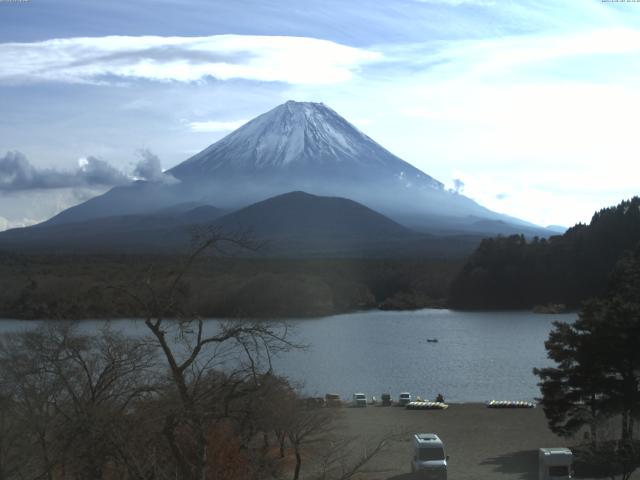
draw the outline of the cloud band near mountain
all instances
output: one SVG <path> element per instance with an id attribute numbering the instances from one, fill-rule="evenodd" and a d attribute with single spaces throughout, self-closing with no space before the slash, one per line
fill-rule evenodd
<path id="1" fill-rule="evenodd" d="M 132 176 L 128 175 L 105 161 L 95 157 L 90 156 L 79 160 L 77 168 L 73 170 L 43 169 L 35 167 L 23 153 L 16 151 L 7 153 L 0 158 L 0 191 L 15 191 L 43 189 L 57 189 L 74 187 L 111 186 L 125 185 L 136 179 L 155 181 L 165 180 L 158 157 L 148 150 L 139 151 L 140 159 L 134 167 Z"/>

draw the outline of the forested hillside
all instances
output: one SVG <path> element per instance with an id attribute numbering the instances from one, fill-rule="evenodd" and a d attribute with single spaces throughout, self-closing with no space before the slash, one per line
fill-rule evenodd
<path id="1" fill-rule="evenodd" d="M 462 259 L 433 260 L 429 259 L 284 259 L 207 257 L 198 260 L 184 280 L 185 305 L 205 317 L 291 317 L 318 316 L 379 307 L 385 309 L 411 309 L 443 305 L 448 286 L 461 267 Z M 145 316 L 131 300 L 131 294 L 137 295 L 151 284 L 164 289 L 172 273 L 184 263 L 184 258 L 177 256 L 135 256 L 119 255 L 107 256 L 13 255 L 0 253 L 0 318 L 50 319 L 55 318 L 127 318 Z M 125 294 L 115 286 L 127 286 Z"/>
<path id="2" fill-rule="evenodd" d="M 548 240 L 535 238 L 529 242 L 522 236 L 497 237 L 483 240 L 451 285 L 450 303 L 453 307 L 466 309 L 513 308 L 531 308 L 538 305 L 563 303 L 570 307 L 577 307 L 582 300 L 602 293 L 615 263 L 625 251 L 635 249 L 640 242 L 640 197 L 636 197 L 595 213 L 589 225 L 578 224 L 567 231 L 564 235 L 552 237 Z"/>

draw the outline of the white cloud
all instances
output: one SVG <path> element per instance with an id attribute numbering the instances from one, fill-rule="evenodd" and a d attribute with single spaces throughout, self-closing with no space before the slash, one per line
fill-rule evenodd
<path id="1" fill-rule="evenodd" d="M 4 217 L 0 216 L 0 232 L 5 231 L 10 229 L 27 227 L 40 222 L 30 218 L 25 218 L 18 220 L 14 221 L 10 221 Z"/>
<path id="2" fill-rule="evenodd" d="M 65 209 L 87 200 L 92 197 L 104 193 L 108 188 L 72 188 L 22 191 L 0 192 L 0 230 L 28 226 L 45 220 Z"/>
<path id="3" fill-rule="evenodd" d="M 134 166 L 133 175 L 135 179 L 155 182 L 172 183 L 176 183 L 179 181 L 163 169 L 159 157 L 150 150 L 146 148 L 138 150 L 139 161 Z"/>
<path id="4" fill-rule="evenodd" d="M 494 6 L 497 2 L 494 0 L 413 0 L 422 3 L 441 5 L 453 6 L 455 7 L 463 5 L 484 6 Z"/>
<path id="5" fill-rule="evenodd" d="M 560 62 L 570 60 L 584 63 L 571 63 L 571 68 L 581 68 L 575 73 L 580 74 L 587 72 L 595 73 L 605 56 L 617 55 L 636 56 L 640 53 L 640 30 L 623 27 L 607 27 L 564 33 L 519 35 L 487 40 L 458 41 L 436 53 L 433 57 L 441 62 L 434 70 L 452 74 L 463 69 L 466 75 L 472 75 L 477 78 L 495 78 L 499 75 L 506 75 L 505 82 L 511 81 L 520 73 L 528 78 L 556 72 L 568 73 Z"/>
<path id="6" fill-rule="evenodd" d="M 539 224 L 543 226 L 554 224 L 572 226 L 579 222 L 588 223 L 594 212 L 608 206 L 614 205 L 637 194 L 637 181 L 638 169 L 632 169 L 629 176 L 621 182 L 617 181 L 620 174 L 603 166 L 598 169 L 588 165 L 583 171 L 567 168 L 559 165 L 554 169 L 537 169 L 534 163 L 527 167 L 523 165 L 519 173 L 509 172 L 469 170 L 463 172 L 459 170 L 452 171 L 452 176 L 461 179 L 465 184 L 464 194 L 490 209 Z"/>
<path id="7" fill-rule="evenodd" d="M 11 83 L 22 83 L 26 81 L 53 81 L 77 83 L 113 83 L 114 79 L 143 79 L 157 81 L 194 82 L 210 78 L 223 80 L 236 79 L 283 82 L 291 84 L 334 84 L 349 80 L 361 65 L 382 58 L 379 53 L 343 45 L 328 40 L 300 37 L 233 35 L 217 35 L 204 37 L 116 36 L 57 39 L 28 43 L 0 43 L 0 81 Z"/>
<path id="8" fill-rule="evenodd" d="M 236 121 L 203 121 L 193 122 L 187 123 L 190 129 L 195 132 L 220 132 L 231 131 L 236 129 L 245 124 L 249 120 L 238 120 Z"/>
<path id="9" fill-rule="evenodd" d="M 460 41 L 407 47 L 403 53 L 397 45 L 390 48 L 379 47 L 387 59 L 400 58 L 402 62 L 389 64 L 381 78 L 356 82 L 357 96 L 347 93 L 323 99 L 339 112 L 349 110 L 368 117 L 384 111 L 385 116 L 366 129 L 368 134 L 392 152 L 438 179 L 460 178 L 465 184 L 464 194 L 489 208 L 541 224 L 573 224 L 578 221 L 588 221 L 595 210 L 614 204 L 637 193 L 637 179 L 640 175 L 635 115 L 640 109 L 640 62 L 640 31 L 626 28 L 599 28 L 588 31 L 519 35 L 488 40 Z M 464 174 L 456 174 L 453 169 L 461 170 Z"/>
<path id="10" fill-rule="evenodd" d="M 356 126 L 361 128 L 366 127 L 370 125 L 374 122 L 374 120 L 370 118 L 366 118 L 362 117 L 364 118 L 350 118 L 349 121 Z"/>
<path id="11" fill-rule="evenodd" d="M 129 178 L 122 172 L 105 161 L 92 156 L 79 158 L 77 169 L 66 171 L 54 169 L 44 169 L 35 167 L 23 153 L 16 151 L 11 151 L 0 157 L 0 191 L 46 189 L 54 189 L 84 186 L 109 186 L 122 185 L 130 182 Z"/>
<path id="12" fill-rule="evenodd" d="M 418 118 L 423 118 L 427 119 L 430 118 L 434 118 L 434 112 L 433 112 L 426 108 L 417 106 L 407 106 L 409 107 L 400 108 L 400 113 L 405 116 L 409 117 Z"/>

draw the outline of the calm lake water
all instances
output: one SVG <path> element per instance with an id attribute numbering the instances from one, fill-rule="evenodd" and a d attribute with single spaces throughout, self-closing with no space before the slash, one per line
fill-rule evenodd
<path id="1" fill-rule="evenodd" d="M 432 399 L 440 392 L 451 402 L 484 401 L 494 399 L 517 400 L 532 400 L 540 395 L 532 369 L 552 364 L 546 357 L 544 345 L 554 320 L 572 322 L 577 314 L 543 315 L 526 312 L 464 312 L 428 309 L 409 312 L 368 311 L 313 319 L 292 320 L 295 341 L 309 345 L 307 350 L 290 352 L 274 360 L 276 373 L 285 375 L 298 384 L 305 393 L 316 396 L 331 392 L 348 399 L 356 391 L 379 397 L 382 392 L 391 392 L 395 398 L 401 390 Z M 0 319 L 0 334 L 32 327 L 38 323 Z M 122 329 L 133 334 L 144 332 L 144 324 L 134 320 L 111 321 L 113 328 Z M 105 322 L 89 320 L 82 323 L 82 331 L 95 331 Z M 438 343 L 426 342 L 430 338 L 438 338 Z"/>

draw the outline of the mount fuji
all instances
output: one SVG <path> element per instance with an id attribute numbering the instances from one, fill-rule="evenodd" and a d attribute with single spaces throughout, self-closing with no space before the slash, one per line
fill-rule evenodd
<path id="1" fill-rule="evenodd" d="M 231 211 L 270 197 L 293 191 L 303 191 L 317 195 L 345 197 L 362 203 L 406 226 L 430 233 L 519 233 L 545 235 L 552 233 L 535 225 L 488 210 L 465 196 L 445 189 L 442 183 L 394 155 L 363 133 L 333 110 L 321 103 L 289 101 L 255 118 L 194 156 L 165 172 L 166 182 L 135 182 L 130 185 L 114 188 L 105 194 L 62 212 L 45 223 L 50 224 L 70 223 L 109 216 L 149 213 L 176 205 L 195 202 Z"/>
<path id="2" fill-rule="evenodd" d="M 296 229 L 312 232 L 306 222 L 301 222 L 300 211 L 295 205 L 303 201 L 308 212 L 321 211 L 342 221 L 363 225 L 379 222 L 379 230 L 414 239 L 413 234 L 482 236 L 514 233 L 549 236 L 552 232 L 532 224 L 488 210 L 467 197 L 445 189 L 442 183 L 389 152 L 324 104 L 288 101 L 250 121 L 214 144 L 166 172 L 161 182 L 137 181 L 126 186 L 116 187 L 104 194 L 71 208 L 36 226 L 0 235 L 0 240 L 12 238 L 44 244 L 55 235 L 61 245 L 83 231 L 101 232 L 91 237 L 118 238 L 118 245 L 126 244 L 128 234 L 143 246 L 146 224 L 153 233 L 154 242 L 158 242 L 164 230 L 213 221 L 237 225 L 237 217 L 250 222 L 243 227 L 261 232 L 260 215 L 232 213 L 243 209 L 252 212 L 267 210 L 269 215 L 283 218 L 271 223 L 270 237 L 282 237 L 272 226 L 281 225 L 283 231 L 295 236 Z M 262 207 L 251 209 L 246 207 L 290 192 L 306 192 L 306 196 L 300 194 L 283 197 L 282 201 L 261 203 Z M 359 203 L 364 208 L 346 207 L 353 204 L 328 201 L 331 196 Z M 349 221 L 340 215 L 343 208 L 354 209 Z M 368 234 L 354 231 L 349 236 L 364 238 Z M 230 213 L 231 223 L 222 217 Z M 388 229 L 391 221 L 398 229 Z M 322 228 L 314 230 L 316 238 Z"/>
<path id="3" fill-rule="evenodd" d="M 193 181 L 204 177 L 210 180 L 214 178 L 278 181 L 306 185 L 311 189 L 325 188 L 332 189 L 350 182 L 362 182 L 361 187 L 372 182 L 384 182 L 406 187 L 412 185 L 422 188 L 441 190 L 442 184 L 386 150 L 360 131 L 330 108 L 321 103 L 297 102 L 289 101 L 259 116 L 201 152 L 170 170 L 170 174 L 184 181 Z M 332 187 L 326 184 L 329 180 L 335 183 Z"/>

